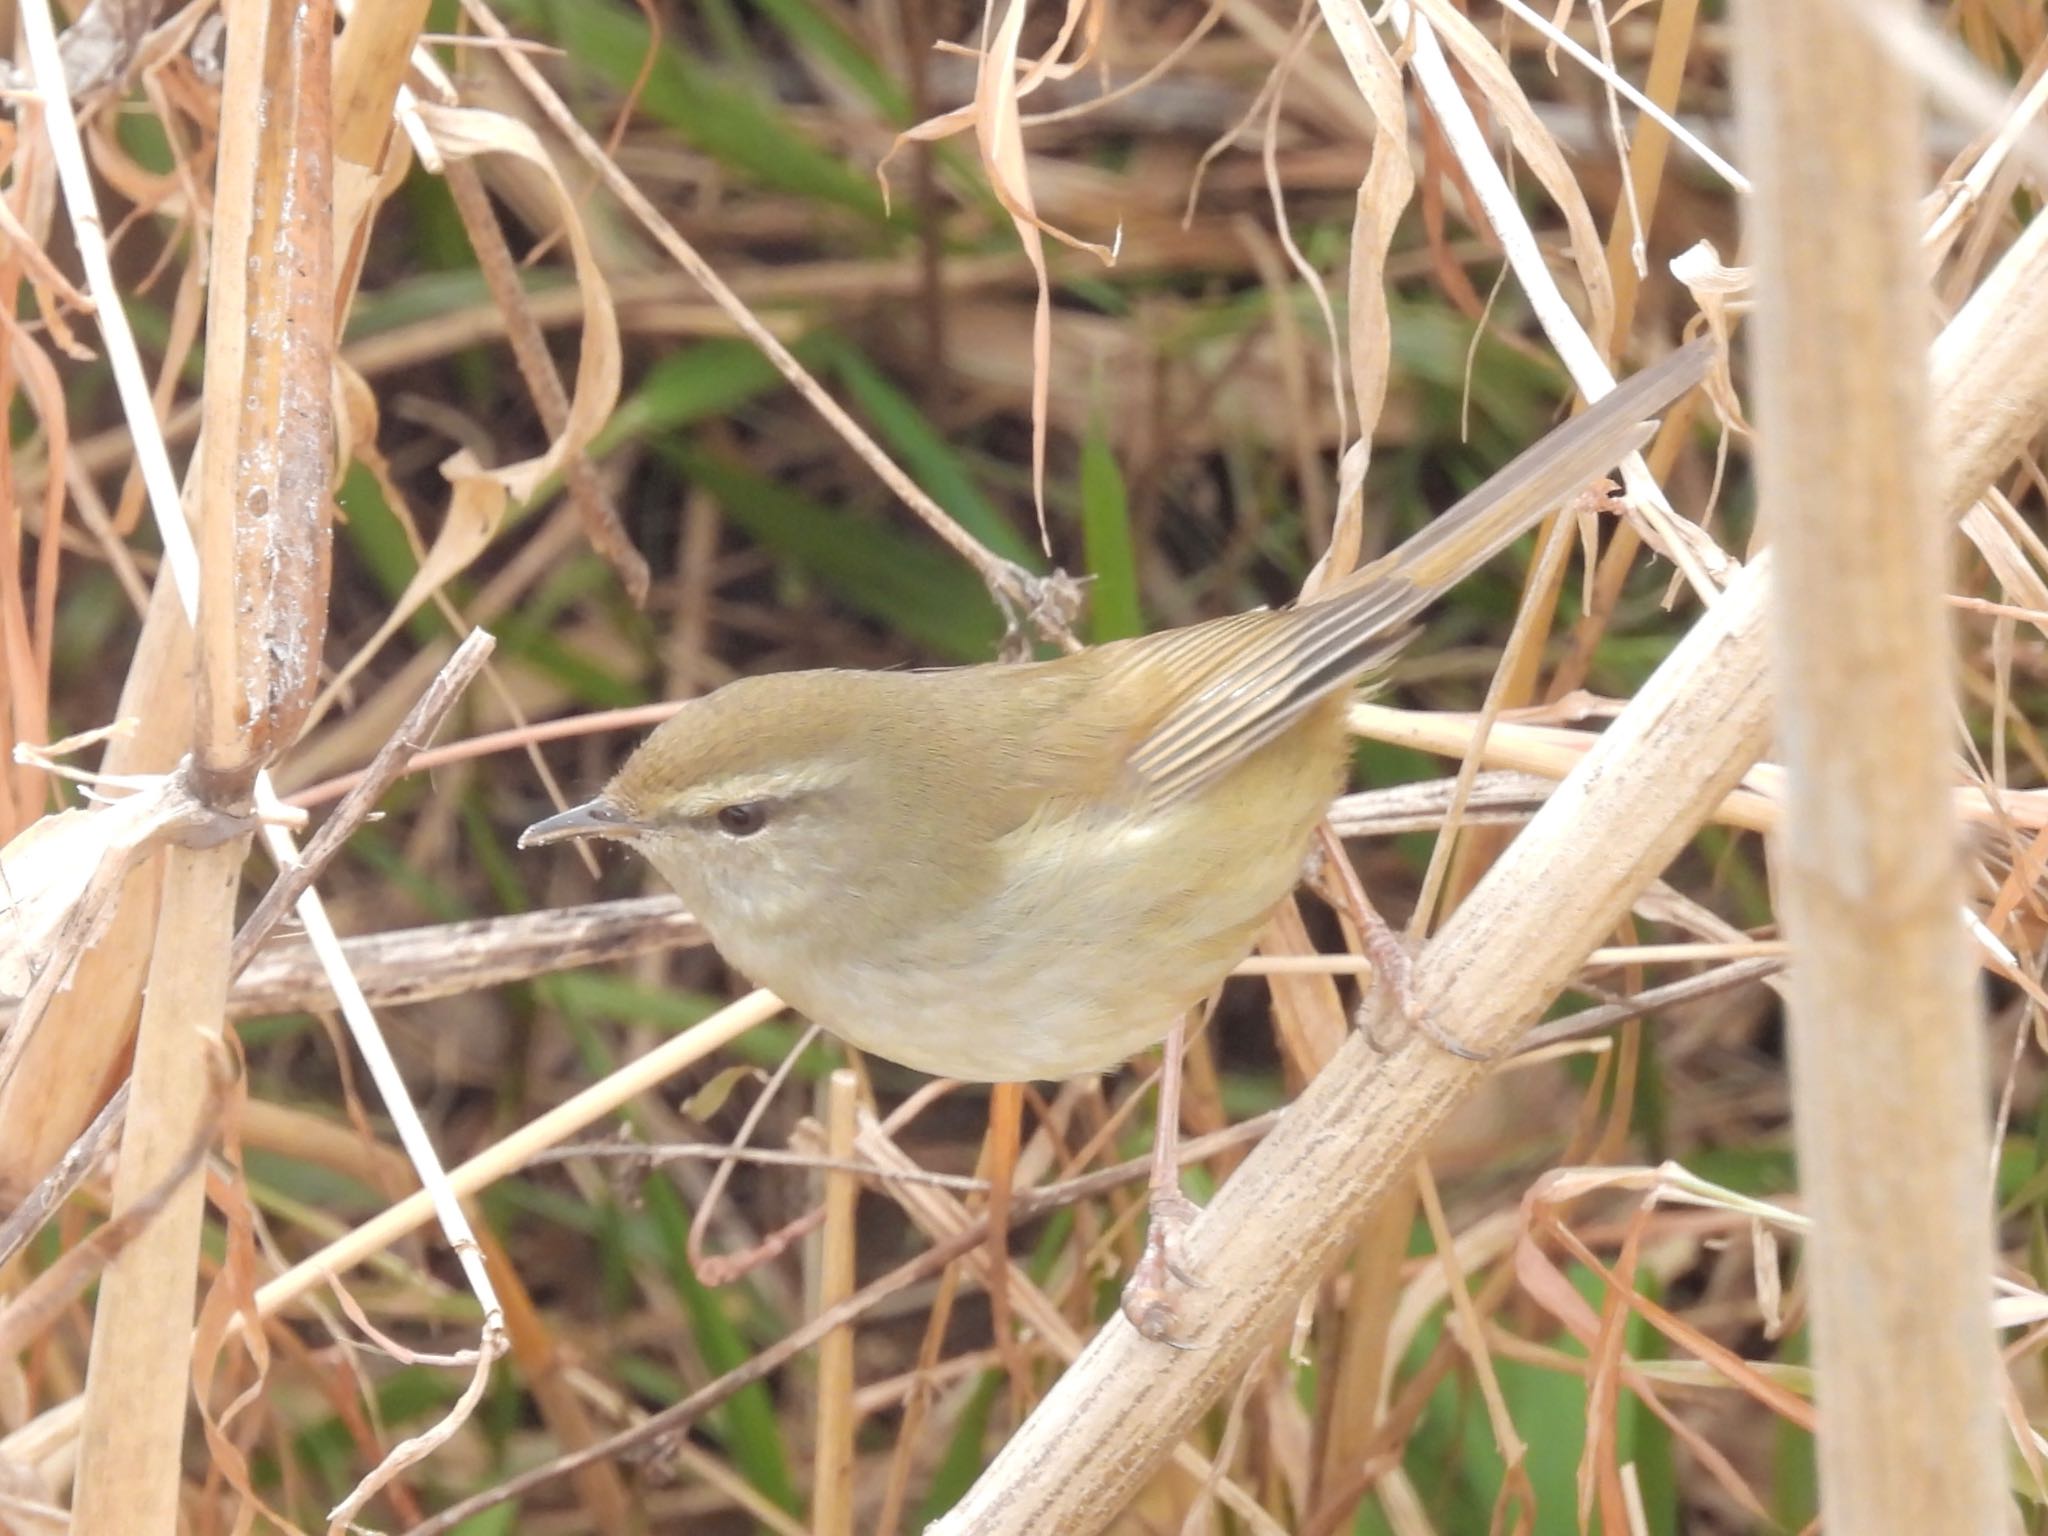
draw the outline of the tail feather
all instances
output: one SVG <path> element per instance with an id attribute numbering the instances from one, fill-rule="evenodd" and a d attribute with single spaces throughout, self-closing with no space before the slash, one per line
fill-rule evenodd
<path id="1" fill-rule="evenodd" d="M 1389 554 L 1346 577 L 1324 601 L 1335 602 L 1379 583 L 1391 582 L 1414 589 L 1413 601 L 1398 596 L 1391 603 L 1388 622 L 1401 622 L 1479 568 L 1498 551 L 1643 444 L 1654 433 L 1653 417 L 1703 378 L 1712 355 L 1712 342 L 1703 337 L 1634 375 L 1578 415 L 1559 426 Z"/>
<path id="2" fill-rule="evenodd" d="M 1193 792 L 1278 735 L 1323 697 L 1387 661 L 1405 638 L 1404 627 L 1443 592 L 1478 568 L 1514 538 L 1649 439 L 1648 420 L 1704 377 L 1712 345 L 1701 340 L 1644 370 L 1546 437 L 1389 555 L 1357 572 L 1321 600 L 1279 613 L 1245 615 L 1132 643 L 1133 654 L 1177 677 L 1186 694 L 1133 750 L 1128 767 L 1155 797 L 1172 798 Z"/>

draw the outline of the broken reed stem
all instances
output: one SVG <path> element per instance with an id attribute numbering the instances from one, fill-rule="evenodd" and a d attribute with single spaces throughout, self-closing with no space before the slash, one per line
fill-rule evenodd
<path id="1" fill-rule="evenodd" d="M 854 1402 L 854 1333 L 849 1321 L 826 1334 L 819 1346 L 812 1521 L 813 1536 L 852 1536 L 854 1528 L 854 1436 L 858 1420 Z M 857 1174 L 840 1169 L 825 1174 L 825 1213 L 821 1239 L 819 1311 L 827 1314 L 847 1301 L 855 1291 Z M 854 1158 L 858 1102 L 858 1077 L 848 1068 L 835 1069 L 826 1083 L 826 1155 L 845 1164 Z"/>
<path id="2" fill-rule="evenodd" d="M 204 1176 L 196 1166 L 164 1199 L 157 1218 L 112 1260 L 102 1281 L 94 1318 L 70 1531 L 79 1536 L 167 1536 L 177 1528 L 183 1430 L 189 1387 L 194 1275 L 204 1208 Z M 207 1132 L 206 1108 L 212 1074 L 221 1058 L 229 933 L 237 884 L 250 839 L 245 833 L 204 850 L 171 847 L 165 859 L 160 920 L 136 1046 L 132 1103 L 114 1179 L 113 1210 L 119 1214 L 150 1195 Z"/>
<path id="3" fill-rule="evenodd" d="M 1983 1032 L 1966 944 L 1953 786 L 1954 658 L 1945 598 L 1952 525 L 1937 503 L 1926 399 L 1928 264 L 1919 240 L 1923 118 L 1916 84 L 1871 35 L 1878 18 L 1843 7 L 1746 0 L 1736 7 L 1737 102 L 1758 195 L 1749 207 L 1757 280 L 1755 323 L 1759 511 L 1777 563 L 1772 651 L 1790 799 L 1774 862 L 1778 909 L 1796 957 L 1789 970 L 1793 1107 L 1801 1189 L 1815 1223 L 1809 1242 L 1822 1518 L 1831 1529 L 1881 1536 L 1937 1530 L 1993 1536 L 2014 1518 L 2003 1474 L 1999 1368 L 1989 1313 L 1994 1255 Z M 1876 0 L 1871 9 L 1905 13 L 1898 0 Z"/>
<path id="4" fill-rule="evenodd" d="M 555 972 L 705 943 L 702 929 L 672 895 L 618 900 L 353 936 L 344 940 L 341 949 L 367 1000 L 376 1007 L 405 1005 L 484 989 Z M 337 1007 L 332 985 L 310 945 L 300 937 L 277 939 L 257 953 L 229 991 L 228 1012 L 231 1020 L 294 1012 L 313 1012 Z"/>

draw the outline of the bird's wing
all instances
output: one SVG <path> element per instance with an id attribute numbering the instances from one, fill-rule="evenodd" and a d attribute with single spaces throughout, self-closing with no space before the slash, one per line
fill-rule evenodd
<path id="1" fill-rule="evenodd" d="M 1166 707 L 1128 754 L 1125 768 L 1147 800 L 1161 804 L 1195 792 L 1280 734 L 1334 688 L 1350 684 L 1389 661 L 1408 636 L 1405 630 L 1391 630 L 1370 604 L 1358 603 L 1245 614 L 1136 641 L 1129 658 L 1116 671 L 1133 670 L 1132 692 L 1166 700 Z"/>
<path id="2" fill-rule="evenodd" d="M 1291 726 L 1320 699 L 1388 663 L 1407 635 L 1406 626 L 1427 604 L 1648 439 L 1650 418 L 1704 377 L 1712 346 L 1702 340 L 1644 370 L 1545 437 L 1397 549 L 1350 578 L 1323 600 L 1288 610 L 1247 614 L 1121 644 L 1107 675 L 1167 704 L 1129 753 L 1128 768 L 1148 799 L 1171 800 L 1199 790 Z"/>

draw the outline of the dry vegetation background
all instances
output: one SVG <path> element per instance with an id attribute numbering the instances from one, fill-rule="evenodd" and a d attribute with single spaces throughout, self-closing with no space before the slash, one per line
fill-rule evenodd
<path id="1" fill-rule="evenodd" d="M 1322 6 L 918 0 L 542 0 L 358 5 L 331 58 L 322 6 L 212 8 L 98 5 L 64 45 L 83 136 L 19 96 L 0 207 L 0 682 L 18 757 L 0 774 L 11 1025 L 0 1054 L 0 1531 L 238 1530 L 684 1531 L 909 1532 L 950 1510 L 1114 1307 L 1141 1237 L 1149 1066 L 1027 1095 L 1006 1271 L 987 1262 L 989 1095 L 803 1046 L 792 1022 L 722 966 L 635 860 L 512 853 L 518 828 L 597 785 L 667 700 L 765 669 L 983 661 L 1006 632 L 1100 640 L 1288 599 L 1318 561 L 1377 553 L 1545 430 L 1597 353 L 1625 372 L 1697 329 L 1736 334 L 1747 304 L 1726 19 L 1692 2 L 1551 6 L 1576 55 L 1494 0 Z M 1121 1531 L 1799 1531 L 1817 1518 L 1807 1304 L 1767 830 L 1778 805 L 1766 771 L 1702 828 L 1579 973 L 1539 1037 L 1462 1103 L 1329 1272 L 1117 1520 Z M 1357 785 L 1337 823 L 1389 915 L 1432 930 L 1752 550 L 1748 448 L 1698 399 L 1673 412 L 1648 459 L 1691 534 L 1648 509 L 1510 556 L 1451 596 L 1360 724 Z M 2048 1228 L 2037 948 L 2048 560 L 2030 463 L 1971 510 L 1956 582 L 1971 897 L 1986 974 L 2012 1487 L 2040 1522 Z M 1943 95 L 1920 215 L 1945 319 L 2038 213 L 2048 20 L 2020 0 L 1952 0 L 1931 23 L 1967 71 Z M 1346 1038 L 1354 937 L 1306 897 L 1229 989 L 1195 1052 L 1184 1115 L 1205 1197 Z M 460 1260 L 433 1218 L 316 955 L 322 911 L 271 888 L 275 858 L 156 778 L 199 741 L 199 796 L 308 810 L 320 901 L 403 1083 L 476 1228 Z M 23 81 L 50 77 L 42 0 L 9 0 Z M 1606 87 L 1601 58 L 1724 159 L 1703 159 Z M 760 1150 L 714 1202 L 709 1157 L 744 1127 Z M 1477 777 L 1452 792 L 1483 702 L 1505 709 Z M 325 434 L 325 315 L 339 318 L 335 445 Z M 185 477 L 199 561 L 164 533 Z M 1504 201 L 1461 141 L 1453 100 L 1467 104 Z M 78 195 L 96 198 L 109 249 L 75 232 Z M 270 14 L 271 43 L 234 55 L 235 25 Z M 700 1260 L 768 1246 L 729 1284 Z M 175 585 L 197 576 L 198 662 Z M 200 1048 L 225 990 L 232 1048 Z M 118 292 L 142 368 L 105 326 Z M 1449 54 L 1402 41 L 1417 14 Z M 1456 851 L 1432 860 L 1453 797 Z"/>

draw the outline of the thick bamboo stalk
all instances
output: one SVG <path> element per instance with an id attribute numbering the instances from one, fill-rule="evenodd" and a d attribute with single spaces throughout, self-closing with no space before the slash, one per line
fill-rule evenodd
<path id="1" fill-rule="evenodd" d="M 1988 1312 L 1993 1262 L 1983 1027 L 1959 913 L 1963 896 L 1953 792 L 1953 653 L 1946 604 L 1950 522 L 1937 502 L 1927 402 L 1928 287 L 1916 203 L 1924 184 L 1919 90 L 1872 36 L 1877 11 L 1907 12 L 1897 0 L 1875 0 L 1867 9 L 1748 0 L 1737 8 L 1738 100 L 1757 195 L 1749 207 L 1758 296 L 1754 325 L 1760 510 L 1777 566 L 1771 635 L 1789 805 L 1775 860 L 1779 911 L 1789 940 L 1793 1103 L 1801 1187 L 1815 1226 L 1807 1248 L 1818 1386 L 1821 1509 L 1827 1528 L 1867 1536 L 2005 1531 L 2013 1513 L 2001 1469 L 1998 1368 Z"/>

